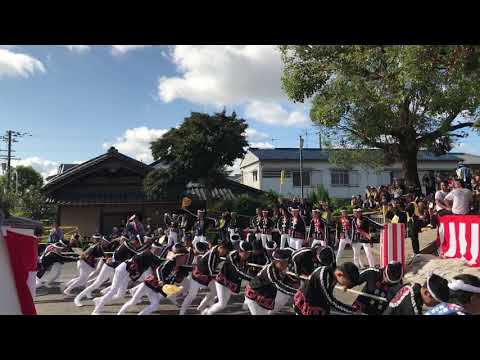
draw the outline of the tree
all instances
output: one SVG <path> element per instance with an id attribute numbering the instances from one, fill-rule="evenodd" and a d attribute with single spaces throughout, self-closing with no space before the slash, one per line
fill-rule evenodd
<path id="1" fill-rule="evenodd" d="M 300 102 L 312 100 L 310 117 L 328 136 L 336 141 L 342 148 L 365 149 L 382 149 L 385 163 L 401 162 L 404 179 L 409 184 L 418 187 L 417 156 L 419 150 L 424 149 L 440 154 L 450 151 L 458 138 L 467 136 L 466 129 L 479 127 L 480 80 L 480 46 L 357 46 L 351 45 L 333 46 L 296 46 L 286 45 L 280 47 L 284 67 L 282 79 L 284 89 L 290 98 Z"/>
<path id="2" fill-rule="evenodd" d="M 147 195 L 150 199 L 166 198 L 182 193 L 189 181 L 196 182 L 203 184 L 206 190 L 207 200 L 211 198 L 210 189 L 221 181 L 225 179 L 227 175 L 226 166 L 232 166 L 235 160 L 244 156 L 248 144 L 244 134 L 248 126 L 244 120 L 237 118 L 234 112 L 229 117 L 224 110 L 223 112 L 211 115 L 203 113 L 193 112 L 183 122 L 178 128 L 172 128 L 161 138 L 151 144 L 152 154 L 155 160 L 160 160 L 164 168 L 152 171 L 146 178 L 144 182 L 144 188 Z"/>
<path id="3" fill-rule="evenodd" d="M 30 166 L 16 166 L 15 171 L 18 177 L 18 193 L 22 194 L 29 188 L 40 189 L 43 185 L 43 179 L 40 173 L 39 173 Z M 15 182 L 12 182 L 12 190 L 17 188 Z M 13 180 L 15 180 L 15 175 L 13 175 Z"/>

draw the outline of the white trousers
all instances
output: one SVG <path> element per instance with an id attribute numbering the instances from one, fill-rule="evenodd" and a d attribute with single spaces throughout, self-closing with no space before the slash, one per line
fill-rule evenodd
<path id="1" fill-rule="evenodd" d="M 248 298 L 245 299 L 245 304 L 247 305 L 251 315 L 269 315 L 269 310 L 267 310 L 258 305 L 257 303 L 252 300 Z"/>
<path id="2" fill-rule="evenodd" d="M 346 245 L 349 244 L 351 245 L 351 241 L 348 239 L 340 239 L 336 256 L 336 263 L 338 264 L 341 257 L 344 251 Z"/>
<path id="3" fill-rule="evenodd" d="M 83 260 L 79 260 L 78 262 L 77 260 L 77 267 L 79 274 L 77 277 L 69 281 L 65 290 L 64 291 L 65 294 L 69 294 L 74 288 L 87 285 L 86 284 L 88 279 L 88 276 L 95 270 L 84 261 Z"/>
<path id="4" fill-rule="evenodd" d="M 95 282 L 95 277 L 99 274 L 102 268 L 102 267 L 105 263 L 103 258 L 98 261 L 96 268 L 88 277 L 87 283 L 93 283 L 94 280 Z"/>
<path id="5" fill-rule="evenodd" d="M 256 240 L 261 240 L 262 238 L 261 233 L 255 233 L 255 236 Z"/>
<path id="6" fill-rule="evenodd" d="M 364 250 L 368 261 L 369 267 L 374 267 L 375 263 L 374 259 L 371 245 L 367 243 L 353 243 L 352 246 L 353 251 L 354 263 L 358 267 L 362 268 L 365 266 L 364 265 L 361 259 L 361 248 L 363 247 Z"/>
<path id="7" fill-rule="evenodd" d="M 36 277 L 37 271 L 33 271 L 28 273 L 27 284 L 29 288 L 32 298 L 33 299 L 35 299 L 36 295 Z"/>
<path id="8" fill-rule="evenodd" d="M 205 236 L 195 236 L 192 242 L 193 246 L 194 245 L 198 242 L 200 241 L 201 242 L 207 243 L 206 238 Z"/>
<path id="9" fill-rule="evenodd" d="M 207 309 L 209 310 L 207 312 L 206 310 L 206 315 L 214 315 L 214 314 L 219 312 L 226 308 L 230 299 L 233 294 L 230 289 L 215 281 L 216 295 L 217 293 L 218 301 Z"/>
<path id="10" fill-rule="evenodd" d="M 288 245 L 290 241 L 289 239 L 289 235 L 287 234 L 281 234 L 280 244 L 280 248 L 283 249 Z"/>
<path id="11" fill-rule="evenodd" d="M 266 244 L 267 242 L 272 240 L 272 236 L 269 234 L 261 234 L 261 239 L 263 247 L 266 248 Z"/>
<path id="12" fill-rule="evenodd" d="M 115 270 L 115 271 L 110 289 L 103 296 L 96 299 L 94 313 L 99 313 L 102 309 L 114 296 L 122 287 L 128 286 L 129 278 L 129 274 L 127 270 L 127 262 L 122 262 Z"/>
<path id="13" fill-rule="evenodd" d="M 99 274 L 93 283 L 87 287 L 75 297 L 74 302 L 76 306 L 82 306 L 81 301 L 83 297 L 92 298 L 92 292 L 97 289 L 106 281 L 112 279 L 114 275 L 115 269 L 105 264 L 103 264 Z"/>
<path id="14" fill-rule="evenodd" d="M 304 240 L 305 239 L 294 238 L 290 238 L 290 247 L 297 250 L 302 248 L 302 247 Z"/>
<path id="15" fill-rule="evenodd" d="M 288 303 L 293 297 L 289 295 L 283 293 L 277 290 L 277 294 L 276 295 L 274 309 L 269 311 L 267 315 L 273 315 L 279 312 L 282 308 L 288 304 Z"/>
<path id="16" fill-rule="evenodd" d="M 189 288 L 188 293 L 182 304 L 179 315 L 185 315 L 188 308 L 196 297 L 198 292 L 201 288 L 206 288 L 207 286 L 202 285 L 196 281 L 190 278 L 190 284 Z M 197 308 L 198 311 L 201 311 L 210 305 L 213 305 L 213 301 L 216 295 L 215 280 L 212 280 L 208 285 L 209 292 L 208 293 Z"/>
<path id="17" fill-rule="evenodd" d="M 169 230 L 168 241 L 168 246 L 170 246 L 174 244 L 178 243 L 178 238 L 179 240 L 178 233 L 170 231 Z"/>
<path id="18" fill-rule="evenodd" d="M 60 263 L 54 263 L 51 267 L 42 277 L 42 279 L 36 277 L 36 283 L 35 283 L 37 288 L 41 286 L 45 283 L 48 287 L 50 285 L 60 276 L 63 265 Z"/>
<path id="19" fill-rule="evenodd" d="M 318 244 L 319 244 L 323 247 L 327 246 L 326 245 L 326 241 L 322 240 L 314 240 L 312 243 L 311 247 L 313 247 L 317 245 Z"/>

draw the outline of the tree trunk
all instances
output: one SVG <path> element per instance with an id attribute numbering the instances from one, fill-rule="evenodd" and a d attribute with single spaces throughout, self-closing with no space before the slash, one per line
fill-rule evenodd
<path id="1" fill-rule="evenodd" d="M 407 186 L 408 187 L 412 186 L 416 188 L 421 189 L 420 180 L 419 182 L 417 163 L 417 158 L 418 150 L 410 151 L 406 153 L 401 154 L 402 174 L 403 177 Z"/>

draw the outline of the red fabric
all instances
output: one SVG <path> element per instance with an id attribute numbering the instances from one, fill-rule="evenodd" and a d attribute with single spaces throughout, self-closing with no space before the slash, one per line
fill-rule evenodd
<path id="1" fill-rule="evenodd" d="M 460 258 L 466 260 L 472 267 L 480 267 L 480 215 L 449 215 L 439 217 L 439 224 L 437 232 L 437 243 L 439 247 L 440 255 L 445 258 Z"/>
<path id="2" fill-rule="evenodd" d="M 15 281 L 18 296 L 22 312 L 25 315 L 36 315 L 36 311 L 32 296 L 27 283 L 29 272 L 36 271 L 37 265 L 38 250 L 37 239 L 34 237 L 16 233 L 7 230 L 6 243 L 9 254 L 10 262 Z"/>
<path id="3" fill-rule="evenodd" d="M 381 240 L 380 248 L 380 252 L 381 266 L 384 267 L 390 262 L 393 261 L 401 262 L 405 271 L 405 225 L 400 223 L 394 224 L 390 223 L 388 224 L 384 224 L 383 232 L 383 236 Z M 389 256 L 389 251 L 392 253 Z"/>

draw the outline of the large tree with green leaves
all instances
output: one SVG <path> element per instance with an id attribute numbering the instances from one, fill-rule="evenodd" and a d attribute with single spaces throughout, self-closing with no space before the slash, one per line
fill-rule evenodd
<path id="1" fill-rule="evenodd" d="M 284 67 L 282 80 L 284 89 L 290 98 L 297 102 L 312 101 L 310 117 L 338 146 L 360 149 L 372 148 L 381 149 L 386 163 L 400 162 L 405 180 L 411 185 L 419 186 L 417 167 L 417 155 L 419 150 L 424 149 L 440 154 L 450 151 L 458 138 L 467 136 L 466 130 L 470 128 L 478 129 L 480 97 L 480 46 L 420 46 L 404 45 L 400 46 L 316 45 L 286 45 L 280 47 Z M 360 153 L 350 152 L 356 155 L 358 161 Z"/>
<path id="2" fill-rule="evenodd" d="M 211 115 L 204 113 L 192 112 L 178 128 L 172 128 L 161 138 L 151 144 L 152 153 L 155 160 L 160 160 L 164 167 L 153 171 L 147 176 L 144 182 L 144 189 L 150 199 L 168 198 L 173 195 L 182 193 L 189 181 L 200 183 L 204 185 L 208 197 L 210 197 L 210 189 L 222 180 L 228 175 L 225 167 L 232 166 L 236 158 L 242 158 L 248 145 L 244 134 L 248 126 L 244 120 L 237 117 L 235 113 L 228 115 L 225 111 Z"/>

